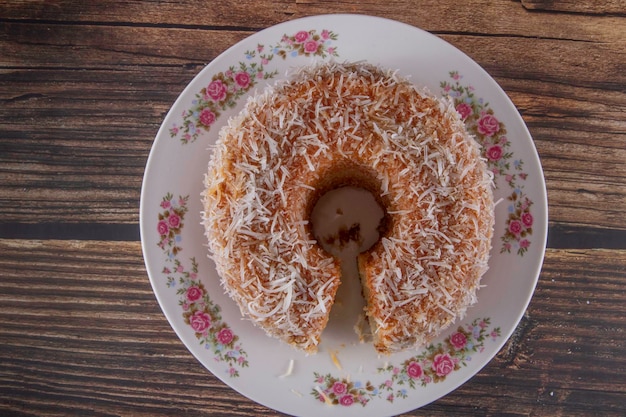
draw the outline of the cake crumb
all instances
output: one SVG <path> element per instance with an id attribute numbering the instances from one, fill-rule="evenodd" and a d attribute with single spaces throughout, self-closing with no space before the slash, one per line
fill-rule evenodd
<path id="1" fill-rule="evenodd" d="M 342 370 L 343 369 L 339 360 L 337 356 L 337 352 L 335 351 L 330 351 L 329 354 L 330 352 L 331 359 L 334 365 L 340 370 Z"/>

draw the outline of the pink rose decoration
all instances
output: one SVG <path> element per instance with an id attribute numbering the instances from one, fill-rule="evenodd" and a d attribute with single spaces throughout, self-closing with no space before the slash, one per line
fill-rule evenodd
<path id="1" fill-rule="evenodd" d="M 437 354 L 434 358 L 432 367 L 438 376 L 446 376 L 454 370 L 454 363 L 449 355 L 450 354 Z"/>
<path id="2" fill-rule="evenodd" d="M 347 389 L 346 384 L 343 383 L 338 381 L 339 382 L 335 382 L 332 387 L 332 391 L 336 394 L 340 395 L 346 393 Z"/>
<path id="3" fill-rule="evenodd" d="M 210 83 L 206 89 L 206 93 L 208 97 L 217 102 L 222 100 L 226 97 L 227 91 L 227 87 L 223 82 L 219 80 L 215 80 Z"/>
<path id="4" fill-rule="evenodd" d="M 198 300 L 202 297 L 203 293 L 201 289 L 197 286 L 193 286 L 188 288 L 186 295 L 188 300 L 192 302 L 194 302 Z"/>
<path id="5" fill-rule="evenodd" d="M 502 158 L 503 152 L 502 148 L 498 145 L 493 145 L 487 150 L 486 155 L 487 153 L 487 158 L 493 161 L 497 161 Z"/>
<path id="6" fill-rule="evenodd" d="M 234 79 L 237 84 L 240 88 L 246 88 L 249 86 L 251 79 L 250 75 L 246 72 L 242 71 L 237 73 L 234 77 Z"/>
<path id="7" fill-rule="evenodd" d="M 158 222 L 157 229 L 159 234 L 162 235 L 166 235 L 169 231 L 169 227 L 167 223 L 163 220 L 162 220 Z"/>
<path id="8" fill-rule="evenodd" d="M 473 111 L 471 106 L 469 104 L 465 103 L 460 103 L 456 106 L 456 110 L 460 115 L 463 120 L 464 120 L 471 115 Z"/>
<path id="9" fill-rule="evenodd" d="M 345 395 L 340 398 L 339 403 L 343 406 L 349 406 L 353 405 L 354 401 L 354 397 L 353 399 L 352 395 Z"/>
<path id="10" fill-rule="evenodd" d="M 215 122 L 216 118 L 215 114 L 210 110 L 208 109 L 204 109 L 200 114 L 199 119 L 202 124 L 208 127 L 209 126 Z"/>
<path id="11" fill-rule="evenodd" d="M 479 119 L 477 128 L 480 133 L 486 136 L 491 136 L 496 133 L 499 129 L 499 122 L 493 115 L 489 114 L 485 114 Z"/>
<path id="12" fill-rule="evenodd" d="M 309 41 L 304 44 L 304 49 L 306 53 L 314 53 L 317 51 L 318 47 L 319 46 L 317 42 L 313 40 Z"/>
<path id="13" fill-rule="evenodd" d="M 306 41 L 309 37 L 309 33 L 306 31 L 300 31 L 296 33 L 294 37 L 297 42 L 302 43 Z"/>
<path id="14" fill-rule="evenodd" d="M 509 230 L 512 234 L 516 235 L 520 234 L 522 230 L 522 226 L 521 222 L 517 220 L 514 220 L 510 222 L 509 226 Z"/>
<path id="15" fill-rule="evenodd" d="M 200 333 L 204 332 L 206 330 L 211 326 L 211 322 L 210 317 L 206 312 L 198 311 L 189 318 L 191 326 L 195 332 Z"/>
<path id="16" fill-rule="evenodd" d="M 219 331 L 217 335 L 217 339 L 221 344 L 226 345 L 230 344 L 233 340 L 234 336 L 232 332 L 229 328 L 223 328 L 223 329 Z"/>
<path id="17" fill-rule="evenodd" d="M 523 223 L 526 227 L 528 227 L 532 226 L 534 220 L 532 215 L 530 215 L 532 214 L 527 212 L 522 214 L 521 219 Z"/>
<path id="18" fill-rule="evenodd" d="M 530 242 L 526 239 L 524 239 L 519 242 L 520 248 L 524 248 L 524 249 L 529 247 L 530 246 Z"/>
<path id="19" fill-rule="evenodd" d="M 416 362 L 412 360 L 407 367 L 407 372 L 408 376 L 415 379 L 419 378 L 423 375 L 423 371 L 421 366 Z"/>
<path id="20" fill-rule="evenodd" d="M 180 226 L 180 218 L 177 214 L 173 213 L 168 217 L 168 222 L 170 227 L 172 228 L 176 228 Z"/>
<path id="21" fill-rule="evenodd" d="M 171 205 L 170 201 L 168 200 L 163 200 L 160 205 L 162 208 L 166 209 L 170 207 Z"/>
<path id="22" fill-rule="evenodd" d="M 329 39 L 330 35 L 329 31 L 325 29 L 321 31 L 321 38 L 325 40 Z"/>
<path id="23" fill-rule="evenodd" d="M 450 342 L 454 348 L 458 350 L 462 349 L 466 346 L 467 342 L 467 338 L 465 334 L 461 332 L 457 332 L 450 337 Z"/>

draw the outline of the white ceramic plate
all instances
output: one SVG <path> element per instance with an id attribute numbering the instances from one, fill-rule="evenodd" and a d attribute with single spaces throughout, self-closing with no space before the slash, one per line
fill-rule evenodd
<path id="1" fill-rule="evenodd" d="M 261 404 L 292 415 L 386 416 L 399 414 L 423 406 L 459 387 L 492 359 L 515 329 L 532 296 L 543 260 L 547 228 L 547 198 L 541 166 L 532 139 L 516 109 L 497 83 L 469 57 L 439 38 L 414 27 L 384 19 L 358 15 L 322 15 L 291 21 L 261 31 L 233 46 L 205 67 L 180 95 L 159 130 L 147 164 L 142 191 L 140 220 L 143 252 L 150 280 L 162 310 L 183 343 L 206 368 L 235 390 Z M 272 338 L 242 318 L 237 307 L 223 292 L 213 264 L 208 258 L 200 214 L 203 179 L 210 156 L 209 145 L 215 142 L 220 126 L 243 108 L 247 96 L 284 77 L 287 70 L 324 59 L 367 62 L 399 70 L 401 74 L 439 94 L 451 95 L 466 123 L 481 144 L 490 169 L 494 170 L 497 189 L 496 225 L 489 271 L 484 278 L 477 304 L 469 309 L 466 318 L 456 323 L 429 347 L 380 358 L 369 343 L 359 344 L 352 330 L 325 332 L 318 355 L 307 356 Z M 281 377 L 292 364 L 291 374 Z"/>

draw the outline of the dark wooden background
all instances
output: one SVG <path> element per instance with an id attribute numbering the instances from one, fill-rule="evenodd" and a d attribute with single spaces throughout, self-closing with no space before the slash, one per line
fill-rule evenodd
<path id="1" fill-rule="evenodd" d="M 548 250 L 536 293 L 513 338 L 486 368 L 455 392 L 410 415 L 626 416 L 626 0 L 465 0 L 384 1 L 244 0 L 99 1 L 12 0 L 0 2 L 0 415 L 186 415 L 243 416 L 278 415 L 231 390 L 203 368 L 179 341 L 159 309 L 148 280 L 141 253 L 138 228 L 139 195 L 145 163 L 159 125 L 178 94 L 201 69 L 229 46 L 261 29 L 294 18 L 323 13 L 363 13 L 397 19 L 432 32 L 466 52 L 498 81 L 519 109 L 534 138 L 545 171 L 550 214 Z"/>

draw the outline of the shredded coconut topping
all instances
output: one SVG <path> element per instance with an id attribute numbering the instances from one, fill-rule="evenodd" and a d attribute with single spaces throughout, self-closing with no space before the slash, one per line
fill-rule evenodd
<path id="1" fill-rule="evenodd" d="M 333 62 L 302 68 L 287 80 L 249 99 L 245 109 L 224 127 L 214 148 L 205 181 L 203 222 L 209 242 L 210 253 L 227 292 L 238 304 L 243 314 L 271 334 L 305 351 L 314 352 L 326 323 L 340 279 L 340 262 L 321 249 L 310 233 L 307 210 L 328 176 L 341 167 L 367 172 L 380 187 L 378 194 L 386 204 L 391 227 L 370 251 L 359 256 L 359 265 L 375 347 L 385 353 L 429 342 L 476 301 L 476 291 L 487 266 L 493 227 L 492 179 L 480 155 L 477 143 L 470 137 L 451 103 L 421 91 L 395 73 L 364 64 L 339 64 Z"/>

